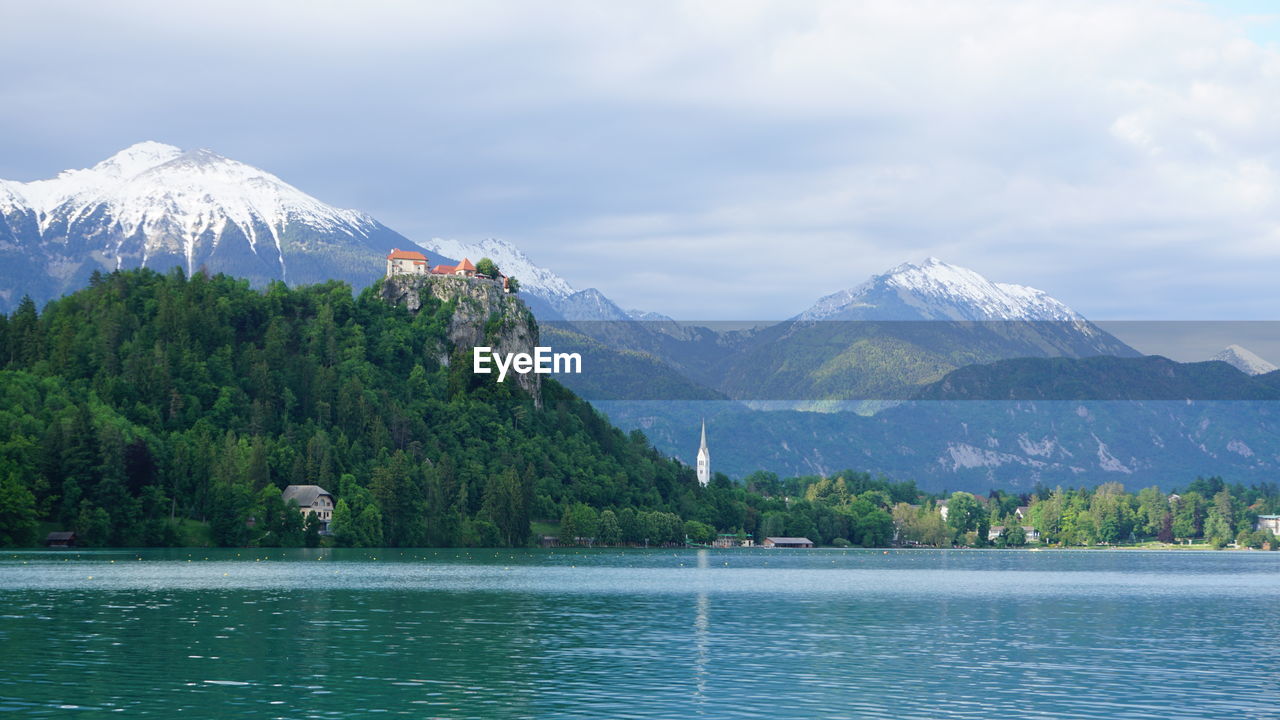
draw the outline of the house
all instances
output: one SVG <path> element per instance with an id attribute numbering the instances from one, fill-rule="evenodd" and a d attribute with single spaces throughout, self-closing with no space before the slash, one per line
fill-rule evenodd
<path id="1" fill-rule="evenodd" d="M 1040 538 L 1039 532 L 1032 526 L 1020 526 L 1024 533 L 1025 539 L 1029 542 L 1037 542 Z M 1005 532 L 1005 526 L 993 526 L 989 529 L 987 541 L 995 541 Z"/>
<path id="2" fill-rule="evenodd" d="M 426 256 L 419 252 L 394 249 L 387 256 L 386 278 L 396 275 L 406 274 L 413 275 L 424 275 L 428 273 L 428 262 Z"/>
<path id="3" fill-rule="evenodd" d="M 721 533 L 712 543 L 712 547 L 722 549 L 740 547 L 752 547 L 754 544 L 752 539 L 744 533 Z"/>
<path id="4" fill-rule="evenodd" d="M 936 507 L 938 510 L 944 522 L 948 519 L 948 500 L 941 500 L 936 503 Z"/>
<path id="5" fill-rule="evenodd" d="M 73 547 L 76 542 L 76 536 L 74 532 L 66 531 L 60 531 L 56 532 L 51 532 L 47 535 L 45 543 L 47 547 Z"/>
<path id="6" fill-rule="evenodd" d="M 466 257 L 456 266 L 438 265 L 430 270 L 431 274 L 440 275 L 448 275 L 472 278 L 477 276 L 475 265 Z"/>
<path id="7" fill-rule="evenodd" d="M 1019 520 L 1026 520 L 1029 516 L 1029 506 L 1017 506 L 1014 511 L 1014 516 Z"/>
<path id="8" fill-rule="evenodd" d="M 1255 527 L 1255 531 L 1263 531 L 1268 530 L 1275 534 L 1280 535 L 1280 515 L 1259 515 Z"/>
<path id="9" fill-rule="evenodd" d="M 320 486 L 314 485 L 288 485 L 282 493 L 282 499 L 286 505 L 292 500 L 297 505 L 305 520 L 308 515 L 315 513 L 321 523 L 321 532 L 327 532 L 335 504 L 334 496 Z"/>
<path id="10" fill-rule="evenodd" d="M 762 543 L 762 547 L 781 548 L 810 548 L 814 547 L 813 542 L 807 538 L 801 537 L 766 537 Z"/>

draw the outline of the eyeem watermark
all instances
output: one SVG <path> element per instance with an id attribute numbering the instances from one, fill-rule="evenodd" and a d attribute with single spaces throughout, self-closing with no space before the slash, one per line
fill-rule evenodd
<path id="1" fill-rule="evenodd" d="M 496 366 L 498 373 L 497 382 L 503 382 L 508 372 L 513 371 L 519 374 L 581 373 L 582 360 L 580 353 L 553 353 L 550 347 L 536 346 L 532 355 L 528 353 L 494 353 L 491 347 L 485 346 L 473 347 L 473 372 L 477 374 L 488 374 L 492 372 L 492 366 Z"/>

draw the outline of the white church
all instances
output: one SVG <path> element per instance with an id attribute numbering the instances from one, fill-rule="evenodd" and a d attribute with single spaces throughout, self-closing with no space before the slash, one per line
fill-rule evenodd
<path id="1" fill-rule="evenodd" d="M 705 421 L 704 419 L 702 423 L 701 442 L 697 455 L 696 468 L 697 478 L 700 485 L 704 487 L 709 485 L 711 479 L 710 456 L 707 444 Z"/>

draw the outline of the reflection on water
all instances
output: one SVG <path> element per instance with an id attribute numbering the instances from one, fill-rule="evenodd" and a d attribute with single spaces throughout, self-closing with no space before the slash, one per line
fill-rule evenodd
<path id="1" fill-rule="evenodd" d="M 288 718 L 364 717 L 382 712 L 420 717 L 721 718 L 1272 718 L 1280 701 L 1277 594 L 1280 589 L 1280 553 L 749 551 L 397 551 L 265 551 L 10 553 L 0 557 L 0 712 L 23 715 Z"/>
<path id="2" fill-rule="evenodd" d="M 695 687 L 695 702 L 700 715 L 704 709 L 708 667 L 709 615 L 710 602 L 708 593 L 701 589 L 696 596 L 693 640 L 695 649 L 694 675 Z M 709 568 L 709 551 L 701 548 L 697 553 L 697 566 L 701 574 Z"/>

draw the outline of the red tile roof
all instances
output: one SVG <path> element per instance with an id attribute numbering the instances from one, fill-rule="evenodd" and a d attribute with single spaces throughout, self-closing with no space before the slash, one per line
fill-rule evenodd
<path id="1" fill-rule="evenodd" d="M 422 253 L 413 251 L 404 251 L 397 249 L 393 249 L 387 257 L 388 260 L 412 260 L 424 263 L 428 260 Z"/>
<path id="2" fill-rule="evenodd" d="M 457 266 L 456 270 L 471 271 L 475 271 L 475 267 L 465 256 L 461 263 Z"/>

